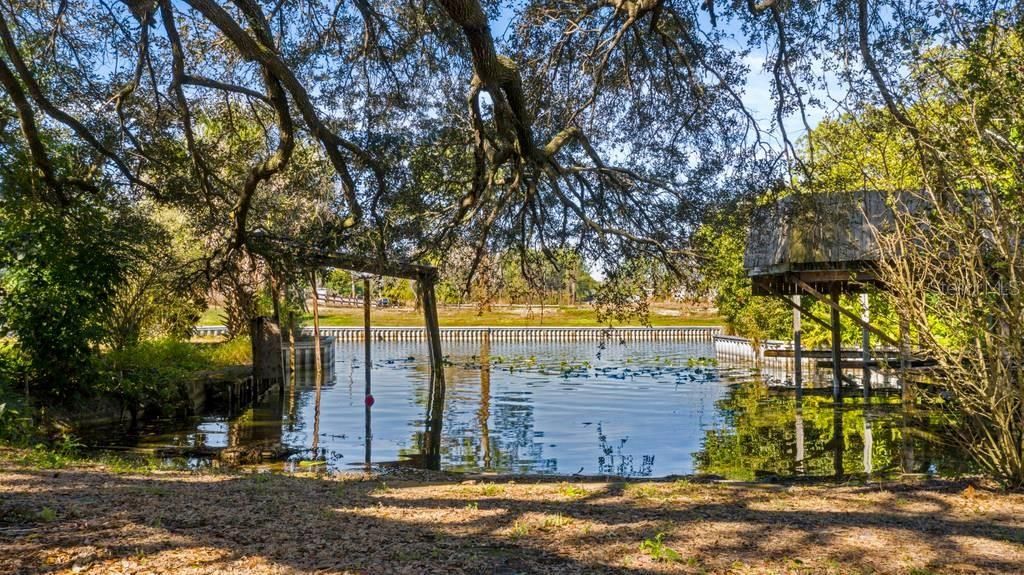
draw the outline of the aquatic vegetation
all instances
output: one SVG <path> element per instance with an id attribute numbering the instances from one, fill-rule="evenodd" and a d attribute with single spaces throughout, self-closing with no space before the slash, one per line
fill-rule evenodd
<path id="1" fill-rule="evenodd" d="M 693 368 L 696 367 L 718 367 L 718 361 L 716 358 L 702 357 L 692 357 L 687 359 L 687 367 Z"/>

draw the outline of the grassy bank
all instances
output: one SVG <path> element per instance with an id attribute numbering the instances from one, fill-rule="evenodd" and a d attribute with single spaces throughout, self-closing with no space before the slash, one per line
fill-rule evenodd
<path id="1" fill-rule="evenodd" d="M 561 307 L 547 306 L 542 310 L 538 307 L 529 308 L 516 306 L 512 307 L 496 307 L 482 313 L 472 308 L 439 308 L 439 323 L 443 327 L 482 326 L 500 327 L 504 326 L 513 327 L 555 326 L 562 327 L 595 327 L 606 325 L 598 323 L 595 310 L 590 306 Z M 656 307 L 651 308 L 650 321 L 653 326 L 689 326 L 722 325 L 722 320 L 716 315 L 680 307 Z M 378 326 L 423 326 L 422 313 L 409 308 L 373 308 L 372 313 L 372 323 Z M 363 321 L 362 309 L 358 308 L 325 308 L 321 308 L 321 324 L 327 326 L 361 326 Z M 223 323 L 222 310 L 210 307 L 200 320 L 199 325 L 217 325 Z M 303 324 L 312 325 L 311 316 L 307 315 L 303 318 Z M 641 325 L 640 321 L 631 321 L 623 325 Z"/>
<path id="2" fill-rule="evenodd" d="M 589 482 L 481 480 L 469 482 L 443 475 L 418 475 L 417 481 L 375 476 L 336 477 L 218 474 L 160 471 L 132 472 L 81 463 L 56 471 L 28 467 L 0 451 L 0 572 L 101 573 L 484 573 L 803 573 L 860 574 L 1021 573 L 1024 567 L 1024 497 L 950 483 L 873 484 L 869 486 L 709 484 L 687 482 Z"/>

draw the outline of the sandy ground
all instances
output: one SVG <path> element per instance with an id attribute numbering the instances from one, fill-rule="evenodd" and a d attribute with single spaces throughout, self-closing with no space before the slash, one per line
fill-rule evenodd
<path id="1" fill-rule="evenodd" d="M 897 483 L 864 485 L 763 485 L 689 482 L 547 482 L 426 475 L 414 480 L 377 476 L 342 477 L 178 472 L 117 473 L 98 465 L 83 464 L 62 470 L 32 470 L 0 456 L 0 573 L 536 573 L 905 573 L 1024 573 L 1024 496 L 952 483 Z"/>

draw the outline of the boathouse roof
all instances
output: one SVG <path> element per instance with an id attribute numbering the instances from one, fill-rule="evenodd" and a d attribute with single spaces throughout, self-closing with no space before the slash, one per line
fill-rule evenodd
<path id="1" fill-rule="evenodd" d="M 864 286 L 878 283 L 874 271 L 880 255 L 877 233 L 893 223 L 893 212 L 887 203 L 888 193 L 874 191 L 792 194 L 755 209 L 743 261 L 745 272 L 753 279 L 755 295 L 787 295 L 801 293 L 797 280 L 803 281 L 822 292 L 838 287 L 843 291 L 861 291 Z"/>

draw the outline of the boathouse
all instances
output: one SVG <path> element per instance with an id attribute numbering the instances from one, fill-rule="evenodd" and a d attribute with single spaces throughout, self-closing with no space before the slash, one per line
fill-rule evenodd
<path id="1" fill-rule="evenodd" d="M 883 254 L 878 237 L 895 223 L 894 199 L 903 207 L 905 198 L 877 191 L 791 194 L 758 207 L 753 214 L 744 259 L 745 272 L 752 281 L 753 294 L 780 298 L 793 308 L 793 333 L 795 364 L 795 383 L 799 394 L 802 388 L 801 359 L 801 320 L 805 318 L 820 324 L 831 332 L 831 365 L 833 372 L 833 395 L 838 399 L 844 384 L 854 383 L 842 374 L 842 368 L 855 362 L 841 360 L 840 322 L 843 316 L 862 328 L 862 359 L 857 365 L 864 369 L 862 384 L 866 396 L 870 390 L 869 368 L 881 363 L 871 358 L 870 334 L 900 350 L 900 365 L 905 368 L 907 351 L 904 337 L 893 337 L 871 325 L 867 294 L 870 289 L 885 289 L 877 272 Z M 855 314 L 839 305 L 842 294 L 860 294 L 861 314 Z M 810 312 L 804 298 L 824 303 L 831 312 L 827 320 Z"/>

